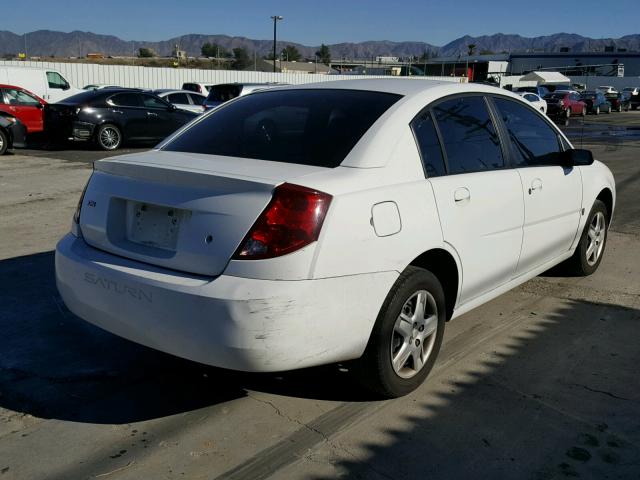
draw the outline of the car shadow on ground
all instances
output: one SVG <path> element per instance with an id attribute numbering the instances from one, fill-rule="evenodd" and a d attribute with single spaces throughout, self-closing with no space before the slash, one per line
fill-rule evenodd
<path id="1" fill-rule="evenodd" d="M 438 376 L 437 368 L 426 386 L 406 399 L 414 406 L 406 415 L 387 415 L 388 420 L 354 430 L 350 439 L 341 438 L 335 443 L 306 454 L 297 471 L 306 471 L 304 478 L 318 480 L 338 478 L 379 480 L 390 479 L 524 478 L 529 479 L 590 478 L 640 478 L 640 390 L 637 380 L 637 367 L 640 357 L 637 338 L 640 310 L 614 305 L 575 300 L 552 301 L 524 315 L 526 327 L 491 343 L 478 361 L 465 363 L 445 376 Z M 446 343 L 442 354 L 448 354 Z"/>
<path id="2" fill-rule="evenodd" d="M 128 423 L 166 416 L 217 404 L 245 396 L 248 389 L 307 398 L 359 401 L 367 399 L 367 394 L 353 385 L 348 373 L 337 365 L 275 374 L 249 374 L 219 369 L 188 361 L 141 346 L 115 336 L 80 319 L 67 310 L 57 292 L 54 277 L 54 251 L 0 261 L 0 392 L 0 407 L 39 417 L 83 422 L 117 424 Z"/>

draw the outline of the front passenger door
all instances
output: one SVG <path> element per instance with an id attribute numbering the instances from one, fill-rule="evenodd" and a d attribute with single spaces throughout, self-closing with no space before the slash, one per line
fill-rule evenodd
<path id="1" fill-rule="evenodd" d="M 494 97 L 493 101 L 501 117 L 511 142 L 511 159 L 521 179 L 524 199 L 525 214 L 522 249 L 517 269 L 517 275 L 523 274 L 565 253 L 570 249 L 578 229 L 582 204 L 582 181 L 580 171 L 576 168 L 563 168 L 559 161 L 559 154 L 562 150 L 559 134 L 541 115 L 516 101 L 502 97 Z"/>
<path id="2" fill-rule="evenodd" d="M 155 96 L 147 94 L 142 94 L 142 98 L 145 112 L 147 119 L 147 131 L 149 139 L 157 140 L 161 140 L 177 129 L 176 123 L 173 114 L 176 109 L 171 109 L 171 105 Z"/>

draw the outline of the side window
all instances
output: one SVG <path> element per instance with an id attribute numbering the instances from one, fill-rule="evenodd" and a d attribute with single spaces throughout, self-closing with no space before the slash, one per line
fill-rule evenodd
<path id="1" fill-rule="evenodd" d="M 442 176 L 446 174 L 445 165 L 440 143 L 437 135 L 432 116 L 431 111 L 425 109 L 412 121 L 411 126 L 419 148 L 425 171 L 428 177 Z"/>
<path id="2" fill-rule="evenodd" d="M 116 95 L 115 95 L 108 100 L 115 106 L 130 107 L 142 107 L 139 97 L 138 93 L 121 93 Z"/>
<path id="3" fill-rule="evenodd" d="M 436 121 L 442 136 L 448 164 L 449 174 L 492 170 L 505 167 L 498 135 L 489 113 L 484 97 L 480 96 L 466 96 L 445 101 L 436 105 L 433 109 Z"/>
<path id="4" fill-rule="evenodd" d="M 167 96 L 167 100 L 172 103 L 177 104 L 182 104 L 189 105 L 189 101 L 186 93 L 175 93 Z"/>
<path id="5" fill-rule="evenodd" d="M 69 84 L 59 73 L 55 72 L 46 72 L 47 79 L 49 88 L 56 89 L 60 89 L 65 90 L 69 88 Z"/>
<path id="6" fill-rule="evenodd" d="M 206 97 L 200 95 L 194 94 L 190 94 L 190 96 L 194 105 L 203 105 L 203 104 L 206 99 Z"/>
<path id="7" fill-rule="evenodd" d="M 37 99 L 30 95 L 25 92 L 19 90 L 13 89 L 5 89 L 5 95 L 9 104 L 13 105 L 30 106 L 37 106 L 41 103 Z"/>
<path id="8" fill-rule="evenodd" d="M 0 105 L 3 104 L 5 104 L 5 97 L 4 90 L 2 89 L 0 89 Z"/>
<path id="9" fill-rule="evenodd" d="M 159 98 L 150 95 L 142 94 L 144 107 L 150 108 L 161 109 L 166 109 L 169 105 Z"/>
<path id="10" fill-rule="evenodd" d="M 494 102 L 505 125 L 513 146 L 514 156 L 513 162 L 517 167 L 530 166 L 558 165 L 558 153 L 561 149 L 556 131 L 538 114 L 512 100 L 501 98 L 494 98 Z"/>

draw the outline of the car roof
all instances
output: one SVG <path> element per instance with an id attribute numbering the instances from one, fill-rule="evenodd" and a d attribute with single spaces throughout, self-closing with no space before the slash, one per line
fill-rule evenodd
<path id="1" fill-rule="evenodd" d="M 174 89 L 157 89 L 155 90 L 150 90 L 151 93 L 158 94 L 167 94 L 180 93 L 193 94 L 203 96 L 202 94 L 190 90 Z"/>

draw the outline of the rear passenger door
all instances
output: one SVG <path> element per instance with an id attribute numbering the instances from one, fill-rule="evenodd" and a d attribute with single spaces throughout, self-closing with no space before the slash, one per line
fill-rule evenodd
<path id="1" fill-rule="evenodd" d="M 511 280 L 514 276 L 521 248 L 524 213 L 521 183 L 517 171 L 507 168 L 503 150 L 496 127 L 485 98 L 479 94 L 448 98 L 430 106 L 414 119 L 412 126 L 421 151 L 426 173 L 434 191 L 444 240 L 457 251 L 463 267 L 461 292 L 458 303 L 461 305 Z"/>
<path id="2" fill-rule="evenodd" d="M 543 116 L 516 101 L 502 97 L 495 97 L 493 100 L 511 143 L 511 162 L 515 166 L 521 179 L 525 209 L 524 234 L 520 259 L 517 269 L 517 275 L 523 274 L 567 252 L 571 246 L 577 232 L 581 213 L 582 193 L 582 181 L 579 169 L 561 167 L 559 154 L 563 149 L 559 135 Z"/>

